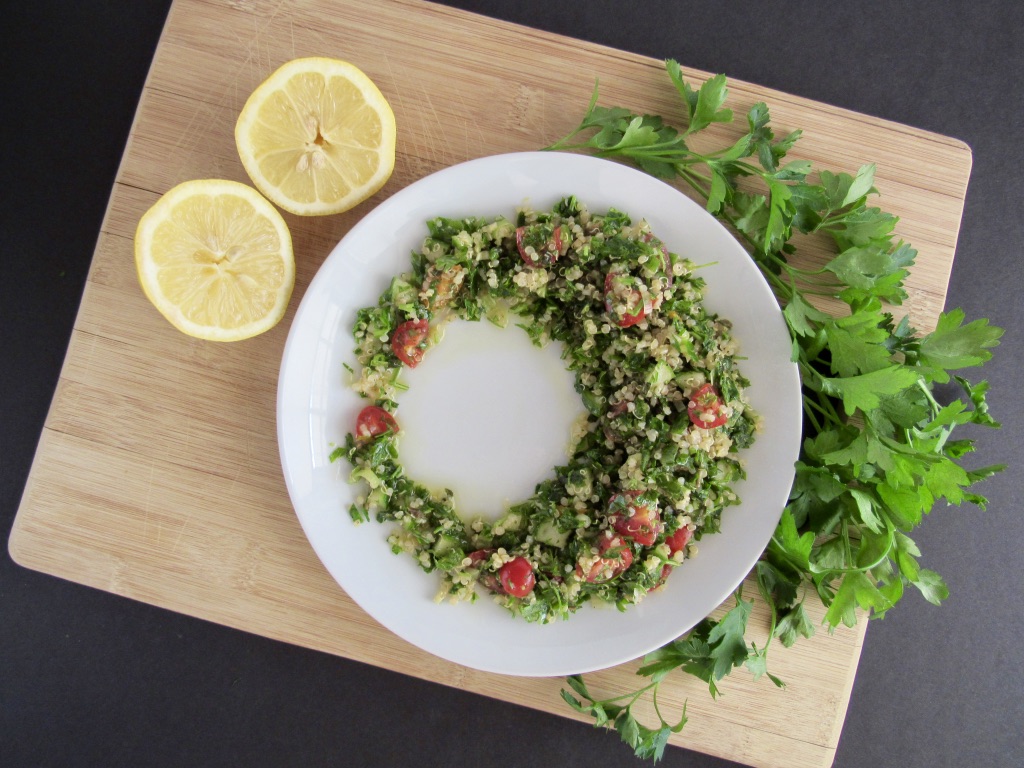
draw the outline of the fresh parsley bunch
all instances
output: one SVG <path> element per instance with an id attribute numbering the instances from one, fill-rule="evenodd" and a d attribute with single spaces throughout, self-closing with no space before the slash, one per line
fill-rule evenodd
<path id="1" fill-rule="evenodd" d="M 684 80 L 678 62 L 666 61 L 668 76 L 684 102 L 688 120 L 685 131 L 666 124 L 662 117 L 599 106 L 597 86 L 579 128 L 547 149 L 588 151 L 600 157 L 621 158 L 660 178 L 684 182 L 706 201 L 706 208 L 741 237 L 782 306 L 802 380 L 804 438 L 789 502 L 754 573 L 759 591 L 771 610 L 770 636 L 788 646 L 816 631 L 803 607 L 805 599 L 821 599 L 828 628 L 856 625 L 859 608 L 872 617 L 884 616 L 911 586 L 936 605 L 949 594 L 940 575 L 919 565 L 920 551 L 909 535 L 940 500 L 957 505 L 968 501 L 984 509 L 987 499 L 967 489 L 1004 468 L 1001 464 L 968 471 L 960 461 L 975 448 L 973 439 L 953 438 L 954 430 L 968 424 L 998 428 L 986 405 L 987 382 L 973 384 L 950 372 L 984 364 L 1003 332 L 982 319 L 966 323 L 961 309 L 941 313 L 934 331 L 922 334 L 891 312 L 908 296 L 903 285 L 917 252 L 894 235 L 898 218 L 867 203 L 874 189 L 874 165 L 865 165 L 854 175 L 813 170 L 809 161 L 785 161 L 801 131 L 776 138 L 765 103 L 756 103 L 746 115 L 747 131 L 731 145 L 711 152 L 695 152 L 689 141 L 711 124 L 733 122 L 724 75 L 713 76 L 695 90 Z M 572 676 L 563 697 L 575 710 L 592 716 L 597 726 L 614 727 L 639 756 L 659 760 L 671 734 L 682 729 L 687 717 L 671 724 L 657 710 L 657 688 L 668 674 L 677 670 L 700 677 L 717 696 L 717 682 L 739 665 L 784 685 L 767 671 L 766 652 L 744 639 L 753 603 L 737 591 L 734 606 L 719 619 L 706 619 L 684 636 L 646 656 L 637 674 L 650 680 L 635 691 L 608 699 L 595 699 L 580 676 Z M 827 243 L 833 255 L 815 270 L 793 264 L 797 234 Z M 646 727 L 634 718 L 632 705 L 649 692 L 653 697 L 659 725 Z"/>

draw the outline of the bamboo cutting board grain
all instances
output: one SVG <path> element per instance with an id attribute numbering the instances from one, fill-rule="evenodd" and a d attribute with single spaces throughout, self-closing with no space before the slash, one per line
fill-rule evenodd
<path id="1" fill-rule="evenodd" d="M 156 53 L 105 218 L 64 366 L 10 540 L 11 556 L 26 567 L 209 620 L 565 716 L 573 716 L 558 696 L 562 680 L 509 678 L 475 672 L 426 655 L 380 627 L 348 599 L 317 561 L 292 512 L 280 469 L 275 434 L 276 375 L 289 322 L 305 287 L 331 249 L 357 220 L 397 189 L 441 167 L 484 155 L 541 148 L 574 128 L 587 103 L 595 76 L 601 83 L 602 101 L 679 119 L 678 100 L 658 61 L 412 0 L 367 3 L 356 0 L 176 0 Z M 189 178 L 219 177 L 246 181 L 231 134 L 239 109 L 252 89 L 282 62 L 306 54 L 349 59 L 374 79 L 394 107 L 399 127 L 398 161 L 391 181 L 372 199 L 346 214 L 309 220 L 288 216 L 298 261 L 298 280 L 290 313 L 276 330 L 229 346 L 197 341 L 179 334 L 150 307 L 135 280 L 132 239 L 139 217 L 166 189 Z M 740 115 L 759 99 L 768 102 L 777 131 L 805 130 L 794 156 L 846 172 L 875 161 L 883 206 L 901 217 L 899 233 L 919 249 L 907 307 L 917 328 L 931 328 L 943 304 L 972 158 L 962 142 L 735 81 L 729 104 Z M 698 681 L 677 680 L 665 691 L 663 705 L 674 711 L 688 698 L 689 725 L 673 743 L 751 765 L 819 768 L 832 764 L 865 631 L 857 630 L 842 629 L 772 653 L 773 672 L 789 683 L 785 692 L 741 672 L 724 681 L 725 696 L 714 703 Z M 632 687 L 632 664 L 588 676 L 593 689 L 608 693 Z M 754 641 L 763 644 L 767 617 L 754 613 Z M 737 135 L 736 130 L 718 125 L 709 132 L 722 143 Z"/>

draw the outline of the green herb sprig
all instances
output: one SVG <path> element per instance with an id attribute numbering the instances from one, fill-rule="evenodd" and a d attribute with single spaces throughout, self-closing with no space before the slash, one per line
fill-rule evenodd
<path id="1" fill-rule="evenodd" d="M 830 629 L 857 624 L 859 608 L 872 618 L 883 617 L 912 586 L 935 605 L 949 595 L 940 574 L 919 565 L 921 552 L 909 535 L 940 501 L 985 507 L 986 499 L 968 488 L 1005 468 L 1001 465 L 968 470 L 961 460 L 975 448 L 973 439 L 952 437 L 964 425 L 998 428 L 987 407 L 988 382 L 972 383 L 950 372 L 985 364 L 1003 331 L 982 319 L 967 322 L 961 309 L 941 313 L 934 331 L 922 334 L 890 311 L 907 297 L 904 283 L 917 252 L 895 236 L 897 217 L 867 203 L 874 193 L 874 165 L 864 165 L 854 174 L 814 171 L 809 161 L 785 159 L 802 134 L 798 130 L 776 139 L 766 104 L 758 102 L 746 113 L 746 132 L 730 145 L 707 153 L 692 150 L 689 140 L 714 123 L 731 123 L 726 77 L 716 74 L 695 90 L 684 79 L 678 62 L 667 60 L 666 70 L 686 109 L 687 127 L 678 130 L 659 116 L 636 114 L 625 108 L 599 106 L 597 85 L 579 128 L 546 149 L 586 151 L 601 157 L 624 159 L 656 177 L 683 182 L 705 200 L 706 208 L 738 234 L 782 305 L 802 381 L 804 439 L 790 498 L 775 532 L 754 571 L 760 595 L 771 611 L 770 634 L 786 647 L 816 631 L 804 607 L 805 599 L 819 599 L 826 608 L 824 623 Z M 735 594 L 735 606 L 718 619 L 705 619 L 686 635 L 647 655 L 636 673 L 648 681 L 630 693 L 603 700 L 593 698 L 581 676 L 570 677 L 562 698 L 573 708 L 592 717 L 596 726 L 614 728 L 638 756 L 659 760 L 670 736 L 684 728 L 686 715 L 673 725 L 657 710 L 657 687 L 674 671 L 697 675 L 717 697 L 717 683 L 739 665 L 782 686 L 782 681 L 767 673 L 767 648 L 748 643 L 744 634 L 753 603 Z M 826 244 L 832 256 L 818 269 L 794 265 L 798 234 Z M 631 707 L 645 695 L 652 695 L 660 723 L 651 728 L 638 723 Z"/>

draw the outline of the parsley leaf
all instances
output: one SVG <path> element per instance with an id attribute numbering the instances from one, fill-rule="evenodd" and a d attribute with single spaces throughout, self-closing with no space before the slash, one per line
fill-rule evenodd
<path id="1" fill-rule="evenodd" d="M 944 582 L 939 574 L 931 570 L 923 569 L 919 571 L 918 578 L 911 582 L 919 589 L 926 600 L 936 605 L 940 605 L 941 601 L 948 597 L 949 592 Z"/>
<path id="2" fill-rule="evenodd" d="M 884 345 L 889 337 L 880 311 L 874 311 L 866 308 L 859 313 L 840 318 L 829 318 L 822 323 L 831 355 L 830 365 L 832 372 L 845 376 L 853 376 L 864 373 L 869 373 L 888 367 L 891 362 L 891 351 Z"/>
<path id="3" fill-rule="evenodd" d="M 732 118 L 732 110 L 721 108 L 727 96 L 726 79 L 724 75 L 714 75 L 696 93 L 682 77 L 681 69 L 677 62 L 671 60 L 667 65 L 668 74 L 685 102 L 689 115 L 689 124 L 687 133 L 696 133 L 714 122 L 730 122 Z"/>
<path id="4" fill-rule="evenodd" d="M 895 394 L 917 384 L 919 377 L 917 372 L 898 365 L 890 365 L 885 368 L 862 374 L 835 378 L 820 377 L 821 389 L 828 394 L 841 398 L 846 413 L 851 415 L 858 410 L 866 412 L 879 408 L 882 396 Z"/>
<path id="5" fill-rule="evenodd" d="M 945 382 L 950 379 L 946 371 L 981 365 L 991 358 L 990 348 L 997 344 L 1004 330 L 989 325 L 987 319 L 977 319 L 963 326 L 965 315 L 961 309 L 955 309 L 950 312 L 940 314 L 936 329 L 921 340 L 918 347 L 918 353 L 921 363 L 930 367 L 934 381 Z"/>
<path id="6" fill-rule="evenodd" d="M 827 264 L 825 268 L 836 275 L 844 284 L 856 289 L 870 290 L 889 286 L 888 281 L 894 276 L 902 280 L 907 274 L 905 267 L 911 264 L 916 253 L 913 249 L 898 247 L 891 251 L 877 243 L 869 242 L 862 244 L 854 244 L 849 246 Z"/>
<path id="7" fill-rule="evenodd" d="M 711 648 L 714 678 L 720 680 L 734 668 L 746 660 L 748 654 L 744 636 L 752 608 L 753 603 L 736 597 L 736 605 L 717 622 L 708 634 L 708 643 Z"/>
<path id="8" fill-rule="evenodd" d="M 817 309 L 799 294 L 794 294 L 783 311 L 784 316 L 793 334 L 806 337 L 815 337 L 826 321 L 830 319 L 829 315 Z"/>
<path id="9" fill-rule="evenodd" d="M 776 635 L 785 647 L 791 647 L 799 637 L 811 638 L 815 631 L 802 602 L 788 611 L 780 618 L 776 630 Z"/>

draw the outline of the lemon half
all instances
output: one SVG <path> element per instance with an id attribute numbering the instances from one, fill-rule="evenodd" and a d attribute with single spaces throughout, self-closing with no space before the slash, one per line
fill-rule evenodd
<path id="1" fill-rule="evenodd" d="M 267 198 L 285 210 L 300 215 L 326 215 L 348 210 L 377 192 L 392 174 L 395 160 L 396 131 L 395 118 L 388 102 L 371 80 L 359 69 L 348 62 L 327 58 L 301 58 L 284 64 L 255 89 L 242 109 L 235 127 L 235 141 L 242 162 L 253 183 Z"/>
<path id="2" fill-rule="evenodd" d="M 183 183 L 166 192 L 141 218 L 135 236 L 135 256 L 139 279 L 146 296 L 173 325 L 190 336 L 216 341 L 237 341 L 268 331 L 282 319 L 294 287 L 295 266 L 290 233 L 280 213 L 254 189 L 244 184 L 225 180 L 196 180 Z"/>

